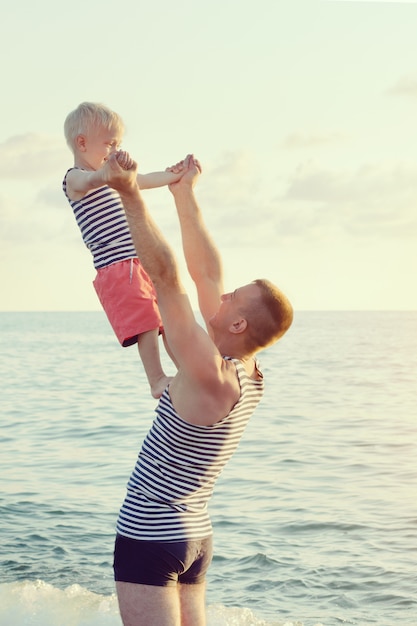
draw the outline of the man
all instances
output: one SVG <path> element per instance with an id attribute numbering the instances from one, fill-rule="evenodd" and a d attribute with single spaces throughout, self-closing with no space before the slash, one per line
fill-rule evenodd
<path id="1" fill-rule="evenodd" d="M 139 258 L 154 284 L 164 328 L 166 345 L 179 370 L 159 401 L 154 422 L 144 441 L 128 485 L 127 494 L 118 518 L 114 568 L 120 610 L 124 626 L 205 626 L 205 575 L 212 556 L 212 530 L 206 507 L 216 479 L 236 448 L 245 427 L 262 395 L 263 381 L 254 356 L 259 350 L 272 344 L 284 334 L 292 323 L 292 307 L 285 295 L 268 281 L 258 280 L 237 289 L 233 293 L 223 294 L 221 261 L 217 250 L 206 229 L 193 189 L 201 170 L 199 162 L 190 155 L 178 166 L 184 170 L 182 178 L 170 187 L 178 212 L 187 267 L 197 289 L 200 310 L 207 326 L 208 333 L 196 322 L 189 299 L 182 285 L 173 253 L 146 208 L 136 181 L 136 163 L 124 172 L 113 155 L 107 164 L 108 184 L 119 191 Z"/>

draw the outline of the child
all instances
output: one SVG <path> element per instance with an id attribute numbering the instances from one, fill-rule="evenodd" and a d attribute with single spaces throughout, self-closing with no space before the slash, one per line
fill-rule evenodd
<path id="1" fill-rule="evenodd" d="M 129 155 L 118 150 L 125 130 L 120 116 L 101 104 L 84 102 L 67 116 L 64 127 L 66 140 L 74 155 L 74 167 L 68 170 L 63 181 L 63 190 L 73 210 L 84 241 L 91 252 L 97 273 L 93 284 L 105 312 L 121 345 L 125 347 L 137 343 L 153 397 L 159 398 L 170 379 L 164 373 L 160 360 L 158 336 L 163 330 L 153 285 L 137 257 L 119 194 L 106 185 L 102 169 L 111 153 L 118 153 L 119 164 L 129 163 Z M 176 168 L 176 173 L 169 171 L 136 175 L 140 189 L 156 188 L 177 181 L 181 175 Z"/>

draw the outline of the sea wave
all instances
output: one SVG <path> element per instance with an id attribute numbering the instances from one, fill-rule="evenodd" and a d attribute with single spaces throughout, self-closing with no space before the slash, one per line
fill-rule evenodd
<path id="1" fill-rule="evenodd" d="M 64 589 L 60 589 L 41 580 L 0 584 L 0 626 L 122 626 L 115 594 L 107 596 L 91 592 L 78 584 L 74 584 Z M 220 604 L 212 604 L 207 609 L 207 626 L 304 626 L 301 622 L 266 621 L 262 619 L 258 619 L 248 607 L 226 607 Z M 314 626 L 324 626 L 318 623 Z"/>

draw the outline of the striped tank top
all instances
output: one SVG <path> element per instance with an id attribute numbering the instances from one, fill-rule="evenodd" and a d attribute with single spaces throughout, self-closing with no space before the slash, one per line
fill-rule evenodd
<path id="1" fill-rule="evenodd" d="M 183 420 L 173 408 L 167 388 L 163 394 L 156 409 L 156 417 L 144 441 L 128 483 L 126 496 L 120 511 L 117 523 L 117 531 L 120 535 L 139 540 L 162 541 L 182 541 L 199 539 L 212 535 L 212 527 L 207 508 L 217 478 L 237 447 L 248 422 L 263 394 L 263 380 L 254 380 L 249 377 L 240 361 L 232 359 L 235 364 L 241 390 L 240 398 L 228 415 L 214 425 L 206 426 L 192 424 Z"/>
<path id="2" fill-rule="evenodd" d="M 103 186 L 90 192 L 78 201 L 73 201 L 68 197 L 66 189 L 66 181 L 68 170 L 62 184 L 63 190 L 72 208 L 84 242 L 93 255 L 94 267 L 99 269 L 117 262 L 137 257 L 137 254 L 131 236 L 124 210 L 119 194 L 108 186 Z"/>

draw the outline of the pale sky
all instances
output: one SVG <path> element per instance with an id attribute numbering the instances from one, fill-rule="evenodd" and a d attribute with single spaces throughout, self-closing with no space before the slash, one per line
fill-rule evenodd
<path id="1" fill-rule="evenodd" d="M 212 0 L 141 1 L 75 0 L 69 3 L 41 0 L 35 3 L 10 3 L 2 13 L 0 47 L 2 70 L 0 137 L 0 245 L 1 279 L 0 310 L 101 310 L 91 283 L 95 274 L 90 254 L 84 245 L 70 207 L 61 190 L 62 177 L 73 162 L 61 130 L 67 113 L 85 100 L 102 102 L 119 112 L 128 128 L 122 145 L 139 162 L 142 173 L 164 169 L 192 151 L 200 158 L 204 171 L 196 190 L 207 223 L 223 254 L 227 291 L 263 276 L 281 286 L 298 310 L 417 309 L 417 3 L 345 0 Z M 173 199 L 167 189 L 146 191 L 146 202 L 182 260 Z"/>

